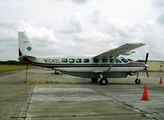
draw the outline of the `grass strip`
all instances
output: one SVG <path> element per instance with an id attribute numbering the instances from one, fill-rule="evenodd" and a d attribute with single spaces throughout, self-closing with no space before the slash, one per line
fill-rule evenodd
<path id="1" fill-rule="evenodd" d="M 0 73 L 5 72 L 17 70 L 26 69 L 26 65 L 0 65 Z M 32 66 L 28 66 L 28 68 L 32 68 Z"/>

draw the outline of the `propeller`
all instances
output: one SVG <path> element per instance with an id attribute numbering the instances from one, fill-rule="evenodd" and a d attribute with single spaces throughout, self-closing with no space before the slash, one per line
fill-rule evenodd
<path id="1" fill-rule="evenodd" d="M 147 62 L 148 58 L 149 54 L 150 53 L 146 53 L 145 63 L 146 66 Z M 149 72 L 148 74 L 147 65 L 146 67 L 145 65 L 145 69 L 147 77 L 149 77 Z"/>

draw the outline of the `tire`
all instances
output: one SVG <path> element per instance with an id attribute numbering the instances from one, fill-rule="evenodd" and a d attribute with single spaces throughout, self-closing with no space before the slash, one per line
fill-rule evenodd
<path id="1" fill-rule="evenodd" d="M 141 82 L 142 81 L 138 78 L 136 78 L 135 82 L 136 84 L 140 84 Z"/>
<path id="2" fill-rule="evenodd" d="M 100 85 L 107 85 L 108 84 L 108 80 L 105 78 L 101 78 L 100 81 Z"/>

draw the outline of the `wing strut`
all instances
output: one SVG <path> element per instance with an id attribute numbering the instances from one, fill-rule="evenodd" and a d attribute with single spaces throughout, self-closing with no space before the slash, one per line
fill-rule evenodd
<path id="1" fill-rule="evenodd" d="M 111 71 L 110 70 L 114 63 L 116 59 L 119 55 L 114 56 L 114 60 L 113 58 L 111 65 L 110 63 L 109 67 L 107 71 Z"/>

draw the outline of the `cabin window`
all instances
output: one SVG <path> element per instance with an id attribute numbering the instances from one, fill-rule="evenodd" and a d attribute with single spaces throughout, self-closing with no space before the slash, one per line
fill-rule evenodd
<path id="1" fill-rule="evenodd" d="M 74 63 L 75 61 L 75 59 L 71 58 L 70 60 L 69 58 L 69 63 Z"/>
<path id="2" fill-rule="evenodd" d="M 115 62 L 117 63 L 121 63 L 122 62 L 118 59 L 117 58 Z"/>
<path id="3" fill-rule="evenodd" d="M 102 59 L 103 64 L 104 63 L 108 63 L 108 59 Z"/>
<path id="4" fill-rule="evenodd" d="M 63 63 L 67 63 L 68 61 L 68 59 L 64 58 L 62 60 Z"/>
<path id="5" fill-rule="evenodd" d="M 83 59 L 84 64 L 85 63 L 89 63 L 89 59 Z"/>
<path id="6" fill-rule="evenodd" d="M 93 59 L 94 64 L 95 63 L 98 63 L 99 61 L 99 59 Z"/>
<path id="7" fill-rule="evenodd" d="M 110 59 L 110 63 L 112 63 L 113 59 Z"/>
<path id="8" fill-rule="evenodd" d="M 80 59 L 76 59 L 76 63 L 81 63 L 83 61 Z"/>

